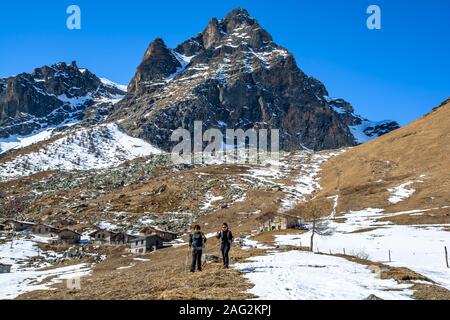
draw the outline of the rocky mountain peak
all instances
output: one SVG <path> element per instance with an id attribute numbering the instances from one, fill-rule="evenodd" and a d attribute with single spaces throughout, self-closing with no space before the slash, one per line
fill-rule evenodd
<path id="1" fill-rule="evenodd" d="M 134 77 L 130 83 L 128 90 L 130 92 L 142 91 L 147 83 L 154 81 L 161 81 L 165 78 L 174 73 L 182 66 L 174 54 L 172 50 L 169 49 L 161 38 L 157 38 L 148 47 Z"/>
<path id="2" fill-rule="evenodd" d="M 276 128 L 280 130 L 281 146 L 284 150 L 305 148 L 317 150 L 330 149 L 354 145 L 387 132 L 399 125 L 395 123 L 372 123 L 354 114 L 352 106 L 342 99 L 330 99 L 324 85 L 317 79 L 310 77 L 300 70 L 293 55 L 286 49 L 276 44 L 271 37 L 245 9 L 235 9 L 222 19 L 212 18 L 204 31 L 182 43 L 172 50 L 159 41 L 150 46 L 130 85 L 127 97 L 117 105 L 109 120 L 120 120 L 120 127 L 130 135 L 145 139 L 161 149 L 170 150 L 173 145 L 170 138 L 172 131 L 181 127 L 193 131 L 194 121 L 202 121 L 205 129 L 213 128 L 226 129 Z"/>
<path id="3" fill-rule="evenodd" d="M 112 108 L 112 102 L 122 97 L 126 94 L 119 86 L 101 79 L 86 69 L 79 69 L 75 61 L 69 64 L 62 62 L 37 68 L 31 73 L 23 73 L 16 76 L 0 80 L 0 139 L 12 136 L 22 136 L 32 134 L 50 126 L 57 126 L 61 124 L 78 121 L 84 118 L 87 112 L 97 121 L 101 121 Z"/>
<path id="4" fill-rule="evenodd" d="M 242 8 L 238 8 L 233 10 L 225 16 L 225 18 L 221 21 L 226 27 L 227 32 L 230 32 L 241 26 L 259 26 L 258 22 L 254 18 L 250 17 L 250 16 L 247 10 Z"/>
<path id="5" fill-rule="evenodd" d="M 250 16 L 247 10 L 239 8 L 230 12 L 226 17 L 221 20 L 215 18 L 211 19 L 207 27 L 201 34 L 201 42 L 205 50 L 220 45 L 221 42 L 228 41 L 232 38 L 239 37 L 246 39 L 245 43 L 255 49 L 259 49 L 272 41 L 272 37 L 259 25 L 258 21 Z"/>
<path id="6" fill-rule="evenodd" d="M 157 38 L 152 42 L 151 42 L 144 56 L 144 59 L 142 60 L 145 60 L 152 56 L 157 56 L 165 54 L 168 49 L 163 39 L 161 38 Z"/>
<path id="7" fill-rule="evenodd" d="M 221 40 L 224 33 L 222 27 L 217 19 L 218 18 L 213 18 L 208 24 L 208 25 L 202 34 L 202 39 L 203 45 L 205 49 L 208 49 L 217 43 Z"/>
<path id="8" fill-rule="evenodd" d="M 100 79 L 86 69 L 79 69 L 75 61 L 68 65 L 64 61 L 50 66 L 45 66 L 35 69 L 30 75 L 22 74 L 22 78 L 25 78 L 32 82 L 36 82 L 43 87 L 44 91 L 57 96 L 65 94 L 70 98 L 85 95 L 89 92 L 99 87 L 101 83 Z M 20 80 L 21 77 L 15 79 Z"/>

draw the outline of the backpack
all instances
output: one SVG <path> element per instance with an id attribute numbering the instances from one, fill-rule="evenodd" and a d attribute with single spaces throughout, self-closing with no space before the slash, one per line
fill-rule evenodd
<path id="1" fill-rule="evenodd" d="M 191 234 L 191 238 L 192 248 L 198 250 L 202 250 L 203 248 L 204 242 L 204 234 L 200 232 L 201 233 L 196 233 L 198 232 Z"/>

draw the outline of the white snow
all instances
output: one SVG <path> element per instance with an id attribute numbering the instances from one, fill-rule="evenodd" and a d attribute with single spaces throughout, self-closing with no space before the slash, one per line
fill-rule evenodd
<path id="1" fill-rule="evenodd" d="M 140 225 L 148 226 L 152 226 L 155 222 L 156 221 L 152 218 L 145 216 L 138 220 L 138 222 Z"/>
<path id="2" fill-rule="evenodd" d="M 64 280 L 80 278 L 91 273 L 91 269 L 89 265 L 85 264 L 80 264 L 44 271 L 31 269 L 3 274 L 0 274 L 0 300 L 10 299 L 14 299 L 18 296 L 27 292 L 38 290 L 48 290 L 53 284 L 60 283 Z M 40 282 L 50 277 L 55 277 L 50 281 L 44 284 Z"/>
<path id="3" fill-rule="evenodd" d="M 253 240 L 249 239 L 253 236 L 248 236 L 244 238 L 243 239 L 242 237 L 240 241 L 242 246 L 243 251 L 244 250 L 248 250 L 252 248 L 256 249 L 260 249 L 264 250 L 269 249 L 273 249 L 273 247 L 269 247 L 258 242 L 258 241 Z"/>
<path id="4" fill-rule="evenodd" d="M 329 159 L 339 154 L 335 152 L 320 154 L 314 154 L 309 161 L 305 161 L 307 153 L 297 155 L 293 162 L 299 164 L 298 173 L 298 177 L 294 179 L 295 185 L 285 187 L 288 193 L 286 197 L 282 201 L 282 205 L 279 211 L 283 213 L 293 209 L 297 204 L 308 199 L 306 198 L 315 191 L 320 189 L 320 186 L 316 179 L 321 170 L 321 165 Z"/>
<path id="5" fill-rule="evenodd" d="M 140 258 L 134 258 L 133 260 L 141 262 L 146 262 L 150 261 L 150 259 Z"/>
<path id="6" fill-rule="evenodd" d="M 79 122 L 78 116 L 83 112 L 82 108 L 87 102 L 92 101 L 95 103 L 112 103 L 113 105 L 120 101 L 125 96 L 121 95 L 98 96 L 94 93 L 89 93 L 85 96 L 75 97 L 69 98 L 65 93 L 56 97 L 65 104 L 64 106 L 54 110 L 44 118 L 38 118 L 27 115 L 28 117 L 32 117 L 32 121 L 28 119 L 26 122 L 33 123 L 45 123 L 48 118 L 56 115 L 65 114 L 65 120 L 61 123 L 57 125 L 52 125 L 44 126 L 30 134 L 25 136 L 19 135 L 12 135 L 7 138 L 0 138 L 0 154 L 1 154 L 14 149 L 20 149 L 51 138 L 56 128 L 69 127 Z M 116 88 L 126 92 L 127 91 L 127 87 L 113 82 L 104 78 L 99 78 L 104 85 Z M 53 94 L 50 94 L 37 87 L 34 88 L 42 94 L 54 96 Z M 69 107 L 73 110 L 69 112 L 65 108 Z"/>
<path id="7" fill-rule="evenodd" d="M 206 194 L 206 198 L 204 203 L 200 209 L 200 210 L 204 211 L 209 210 L 212 208 L 214 203 L 224 199 L 222 196 L 215 196 L 210 192 L 209 192 Z"/>
<path id="8" fill-rule="evenodd" d="M 339 152 L 332 152 L 317 154 L 313 154 L 307 151 L 304 151 L 291 154 L 286 154 L 282 153 L 279 160 L 264 160 L 262 165 L 258 166 L 252 166 L 247 173 L 241 175 L 250 180 L 257 180 L 257 182 L 265 186 L 280 187 L 282 191 L 286 194 L 279 209 L 279 213 L 284 213 L 294 208 L 299 203 L 306 200 L 312 193 L 321 188 L 316 180 L 317 176 L 320 172 L 320 168 L 323 163 L 329 159 L 339 154 Z M 284 184 L 279 180 L 289 177 L 295 184 Z"/>
<path id="9" fill-rule="evenodd" d="M 383 280 L 366 266 L 351 262 L 343 258 L 315 254 L 308 252 L 294 251 L 275 252 L 266 256 L 252 257 L 249 262 L 236 264 L 232 267 L 244 272 L 244 276 L 255 286 L 247 292 L 256 295 L 257 299 L 268 300 L 362 300 L 373 294 L 385 300 L 396 299 L 411 299 L 412 291 L 409 289 L 410 285 L 399 284 L 395 281 L 390 279 Z"/>
<path id="10" fill-rule="evenodd" d="M 347 112 L 348 111 L 344 109 L 344 108 L 333 105 L 331 106 L 334 111 L 339 114 L 346 114 Z"/>
<path id="11" fill-rule="evenodd" d="M 12 243 L 5 238 L 1 239 L 6 242 L 0 244 L 0 263 L 12 264 L 11 273 L 0 274 L 0 299 L 15 299 L 18 295 L 35 290 L 43 290 L 47 289 L 52 285 L 66 279 L 71 279 L 80 277 L 90 273 L 90 266 L 83 264 L 50 270 L 42 271 L 41 269 L 51 265 L 48 261 L 62 257 L 62 254 L 51 251 L 47 251 L 43 252 L 38 249 L 38 243 L 44 243 L 49 242 L 53 238 L 38 236 L 32 236 L 16 235 Z M 39 283 L 49 277 L 56 277 L 44 285 Z M 39 260 L 32 262 L 30 259 L 38 257 L 43 257 L 43 261 Z"/>
<path id="12" fill-rule="evenodd" d="M 20 149 L 48 139 L 53 135 L 54 128 L 49 128 L 36 132 L 26 136 L 21 136 L 17 135 L 11 136 L 7 138 L 0 138 L 0 154 L 9 151 L 13 149 Z"/>
<path id="13" fill-rule="evenodd" d="M 117 267 L 116 270 L 122 270 L 129 269 L 135 266 L 135 264 L 132 264 L 128 266 Z"/>
<path id="14" fill-rule="evenodd" d="M 125 85 L 118 84 L 108 79 L 104 78 L 100 78 L 101 82 L 106 85 L 108 86 L 117 88 L 125 92 L 127 92 L 127 86 Z"/>
<path id="15" fill-rule="evenodd" d="M 38 151 L 20 156 L 8 162 L 0 164 L 0 179 L 7 179 L 30 175 L 41 171 L 58 170 L 68 171 L 73 170 L 85 170 L 107 168 L 119 165 L 125 161 L 153 154 L 161 154 L 161 151 L 143 140 L 129 136 L 121 131 L 116 124 L 107 124 L 93 127 L 72 132 L 61 138 L 45 146 Z"/>
<path id="16" fill-rule="evenodd" d="M 177 75 L 184 71 L 189 64 L 190 62 L 195 56 L 188 56 L 190 57 L 181 54 L 173 50 L 171 50 L 172 53 L 181 65 L 182 66 L 178 68 L 176 72 L 171 75 L 170 75 L 165 79 L 164 80 L 167 84 L 167 82 L 171 82 Z"/>
<path id="17" fill-rule="evenodd" d="M 388 189 L 388 191 L 392 193 L 391 197 L 389 198 L 389 202 L 393 204 L 396 204 L 405 200 L 409 198 L 415 193 L 415 189 L 409 188 L 407 188 L 419 181 L 409 181 L 397 187 L 392 189 Z"/>
<path id="18" fill-rule="evenodd" d="M 365 210 L 349 213 L 335 220 L 329 218 L 328 225 L 330 230 L 334 230 L 334 234 L 330 236 L 324 236 L 316 235 L 314 241 L 315 249 L 325 253 L 344 253 L 356 256 L 364 255 L 369 260 L 386 264 L 395 267 L 406 267 L 427 277 L 450 290 L 450 269 L 446 268 L 444 253 L 444 246 L 450 247 L 450 232 L 443 230 L 450 225 L 395 225 L 386 221 L 379 221 L 383 218 L 407 214 L 417 214 L 428 210 L 415 210 L 407 212 L 386 213 L 381 209 L 370 208 Z M 296 246 L 310 242 L 311 232 L 300 235 L 282 235 L 276 236 L 276 244 Z M 392 262 L 389 262 L 389 250 L 391 254 Z"/>
<path id="19" fill-rule="evenodd" d="M 357 143 L 362 144 L 374 139 L 378 137 L 378 135 L 368 136 L 364 131 L 371 127 L 381 126 L 385 124 L 390 123 L 390 121 L 386 121 L 374 122 L 366 120 L 364 120 L 361 125 L 349 126 L 349 128 Z"/>
<path id="20" fill-rule="evenodd" d="M 115 224 L 111 222 L 104 221 L 100 221 L 102 222 L 97 223 L 97 227 L 103 230 L 112 231 L 119 229 L 117 228 L 119 227 Z"/>
<path id="21" fill-rule="evenodd" d="M 76 108 L 85 104 L 89 101 L 93 99 L 92 98 L 91 94 L 89 94 L 85 96 L 69 98 L 64 94 L 60 95 L 57 98 L 64 103 L 69 105 L 74 108 Z"/>

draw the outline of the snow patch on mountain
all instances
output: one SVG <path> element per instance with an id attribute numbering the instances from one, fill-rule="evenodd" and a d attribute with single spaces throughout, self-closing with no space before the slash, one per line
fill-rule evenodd
<path id="1" fill-rule="evenodd" d="M 363 120 L 363 121 L 360 125 L 349 126 L 351 132 L 353 136 L 354 136 L 357 143 L 362 144 L 372 140 L 380 136 L 380 135 L 375 132 L 374 131 L 375 128 L 380 127 L 387 125 L 388 125 L 393 122 L 391 121 L 385 121 L 375 122 L 367 120 Z"/>
<path id="2" fill-rule="evenodd" d="M 39 131 L 37 133 L 26 136 L 21 136 L 17 135 L 6 138 L 0 139 L 0 154 L 9 151 L 13 149 L 20 149 L 48 139 L 51 137 L 54 129 L 50 128 L 45 130 Z"/>
<path id="3" fill-rule="evenodd" d="M 116 88 L 122 91 L 127 92 L 127 87 L 126 85 L 122 85 L 114 82 L 108 79 L 99 77 L 100 81 L 105 85 L 114 88 Z"/>
<path id="4" fill-rule="evenodd" d="M 27 114 L 23 114 L 24 120 L 21 124 L 30 123 L 34 123 L 40 128 L 27 135 L 11 135 L 6 138 L 0 138 L 0 154 L 13 150 L 18 150 L 36 143 L 50 139 L 53 135 L 56 129 L 73 126 L 81 121 L 81 117 L 87 105 L 91 104 L 100 106 L 101 104 L 112 106 L 124 98 L 124 94 L 113 94 L 109 92 L 99 92 L 100 88 L 95 92 L 91 92 L 84 96 L 79 96 L 69 97 L 65 94 L 57 96 L 46 92 L 40 89 L 41 93 L 49 96 L 53 96 L 65 104 L 61 107 L 54 110 L 45 117 L 40 118 Z M 114 88 L 126 93 L 126 86 L 120 85 L 104 78 L 100 78 L 102 83 L 109 88 Z M 48 125 L 48 119 L 57 117 L 63 119 L 58 125 Z"/>
<path id="5" fill-rule="evenodd" d="M 266 256 L 252 257 L 248 262 L 236 264 L 233 267 L 242 272 L 249 281 L 255 285 L 248 293 L 256 295 L 257 299 L 270 300 L 363 300 L 371 295 L 375 295 L 385 300 L 410 300 L 412 295 L 411 285 L 400 284 L 391 279 L 381 279 L 366 266 L 355 263 L 339 257 L 320 255 L 309 252 L 297 251 L 290 251 L 286 252 L 275 252 Z"/>
<path id="6" fill-rule="evenodd" d="M 394 121 L 370 121 L 355 113 L 354 109 L 349 103 L 342 99 L 336 98 L 332 98 L 328 96 L 323 96 L 323 98 L 329 106 L 347 125 L 357 144 L 362 144 L 374 139 L 399 128 L 399 124 Z"/>
<path id="7" fill-rule="evenodd" d="M 409 188 L 409 187 L 415 183 L 417 182 L 415 181 L 409 181 L 395 188 L 389 189 L 387 190 L 392 193 L 391 197 L 389 198 L 389 202 L 393 204 L 396 204 L 405 200 L 411 197 L 416 191 L 415 189 Z"/>
<path id="8" fill-rule="evenodd" d="M 13 299 L 22 294 L 36 290 L 48 290 L 53 285 L 61 282 L 67 279 L 72 279 L 87 275 L 91 272 L 91 267 L 87 264 L 82 264 L 47 270 L 43 270 L 43 268 L 49 267 L 58 260 L 63 258 L 63 254 L 52 251 L 43 251 L 37 246 L 41 243 L 47 243 L 56 239 L 55 238 L 32 235 L 24 236 L 20 234 L 15 237 L 13 242 L 9 239 L 5 237 L 0 237 L 0 263 L 11 264 L 11 273 L 0 274 L 0 300 L 5 299 Z M 47 279 L 52 279 L 49 281 L 43 281 Z M 41 258 L 33 261 L 37 257 Z"/>
<path id="9" fill-rule="evenodd" d="M 128 160 L 153 154 L 161 154 L 160 150 L 152 146 L 143 140 L 131 137 L 119 130 L 116 124 L 105 124 L 68 133 L 63 137 L 45 146 L 38 151 L 19 156 L 13 160 L 5 163 L 0 164 L 0 179 L 8 179 L 30 175 L 38 172 L 54 170 L 70 171 L 71 170 L 88 170 L 98 168 L 106 168 L 116 166 Z"/>
<path id="10" fill-rule="evenodd" d="M 364 255 L 368 260 L 382 263 L 395 267 L 406 267 L 425 276 L 450 290 L 450 271 L 446 266 L 443 258 L 445 245 L 450 246 L 450 233 L 445 230 L 450 224 L 432 225 L 396 225 L 384 220 L 386 218 L 403 215 L 417 215 L 434 209 L 420 209 L 404 212 L 395 212 L 389 213 L 377 208 L 368 208 L 360 211 L 349 212 L 343 216 L 335 219 L 328 219 L 328 229 L 333 231 L 331 235 L 324 236 L 316 235 L 314 239 L 314 246 L 318 251 L 326 253 L 343 253 L 344 249 L 348 255 L 360 256 Z M 282 246 L 301 246 L 310 243 L 311 231 L 300 235 L 284 235 L 276 236 L 276 244 Z"/>

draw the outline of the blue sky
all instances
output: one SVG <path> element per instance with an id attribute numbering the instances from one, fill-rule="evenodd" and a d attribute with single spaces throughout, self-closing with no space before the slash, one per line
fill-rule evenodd
<path id="1" fill-rule="evenodd" d="M 64 0 L 44 1 L 2 1 L 0 5 L 0 78 L 24 72 L 30 72 L 36 67 L 61 61 L 77 60 L 79 66 L 87 67 L 97 74 L 123 84 L 128 84 L 148 45 L 154 38 L 161 37 L 172 47 L 203 30 L 211 17 L 222 17 L 234 7 L 245 7 L 274 38 L 277 43 L 285 47 L 294 54 L 301 69 L 324 83 L 333 97 L 342 97 L 353 104 L 358 113 L 373 120 L 393 119 L 405 124 L 421 116 L 450 96 L 450 43 L 449 39 L 450 21 L 450 0 L 416 0 L 412 1 L 396 0 L 317 0 L 313 1 L 295 0 L 234 0 L 212 1 L 199 0 L 183 1 L 148 1 Z M 382 10 L 382 30 L 372 32 L 366 28 L 366 9 L 371 4 L 378 4 Z M 82 11 L 82 29 L 70 31 L 66 27 L 66 8 L 71 4 L 79 5 Z"/>

